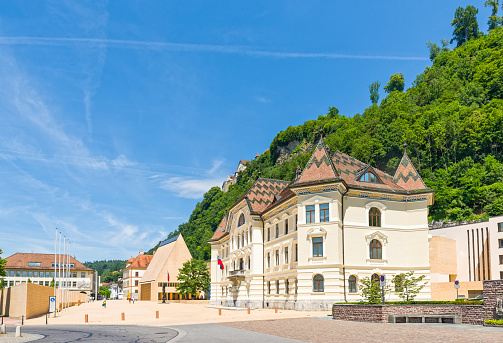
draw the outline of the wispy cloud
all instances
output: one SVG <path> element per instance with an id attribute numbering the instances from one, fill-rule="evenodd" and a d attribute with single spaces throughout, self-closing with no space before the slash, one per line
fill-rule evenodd
<path id="1" fill-rule="evenodd" d="M 205 52 L 246 55 L 256 57 L 280 58 L 327 59 L 351 59 L 374 60 L 410 60 L 414 61 L 425 60 L 429 60 L 427 57 L 407 56 L 371 55 L 344 54 L 329 52 L 302 52 L 272 51 L 255 47 L 235 45 L 222 45 L 179 43 L 154 41 L 124 40 L 100 38 L 69 38 L 47 37 L 29 37 L 25 36 L 11 37 L 0 37 L 0 45 L 47 45 L 58 46 L 81 45 L 89 45 L 113 48 L 140 49 L 162 50 L 186 52 Z"/>
<path id="2" fill-rule="evenodd" d="M 256 100 L 261 103 L 270 103 L 271 101 L 271 100 L 264 97 L 259 97 L 261 96 L 257 97 L 256 96 Z"/>
<path id="3" fill-rule="evenodd" d="M 198 199 L 202 197 L 204 193 L 208 191 L 212 187 L 221 185 L 223 179 L 193 179 L 181 177 L 173 177 L 159 183 L 161 188 L 175 193 L 179 197 L 193 199 Z"/>

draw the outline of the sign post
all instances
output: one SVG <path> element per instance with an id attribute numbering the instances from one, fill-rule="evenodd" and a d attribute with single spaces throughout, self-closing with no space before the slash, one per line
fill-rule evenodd
<path id="1" fill-rule="evenodd" d="M 457 295 L 456 299 L 458 300 L 459 298 L 459 289 L 460 285 L 459 284 L 459 280 L 455 280 L 454 285 L 454 289 L 455 287 Z"/>
<path id="2" fill-rule="evenodd" d="M 54 296 L 49 296 L 49 313 L 54 313 L 56 310 L 56 297 Z"/>
<path id="3" fill-rule="evenodd" d="M 382 300 L 383 306 L 385 303 L 385 294 L 384 290 L 386 283 L 385 275 L 383 273 L 380 277 L 379 282 L 380 280 L 380 286 L 382 290 Z"/>

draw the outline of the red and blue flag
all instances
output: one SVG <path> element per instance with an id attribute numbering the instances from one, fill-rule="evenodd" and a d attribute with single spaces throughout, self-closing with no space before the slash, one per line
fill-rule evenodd
<path id="1" fill-rule="evenodd" d="M 222 261 L 219 257 L 218 255 L 217 258 L 217 262 L 220 267 L 221 270 L 224 269 L 224 266 Z"/>

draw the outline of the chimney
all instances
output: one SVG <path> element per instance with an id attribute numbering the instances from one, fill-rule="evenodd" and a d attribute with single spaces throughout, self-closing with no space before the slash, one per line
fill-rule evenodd
<path id="1" fill-rule="evenodd" d="M 139 254 L 142 255 L 143 254 L 143 250 L 141 249 L 140 248 Z"/>

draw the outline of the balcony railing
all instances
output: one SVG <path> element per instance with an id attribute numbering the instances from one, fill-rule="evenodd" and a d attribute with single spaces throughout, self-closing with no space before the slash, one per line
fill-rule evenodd
<path id="1" fill-rule="evenodd" d="M 238 269 L 240 270 L 236 270 L 230 271 L 229 276 L 230 277 L 228 278 L 245 277 L 245 273 L 246 271 L 242 269 Z"/>

